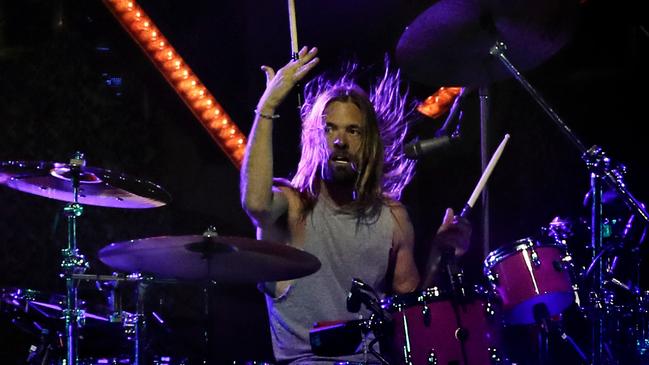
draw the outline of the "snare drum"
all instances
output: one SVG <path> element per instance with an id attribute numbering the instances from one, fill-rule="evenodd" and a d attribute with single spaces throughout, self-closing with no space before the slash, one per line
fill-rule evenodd
<path id="1" fill-rule="evenodd" d="M 477 288 L 460 300 L 452 300 L 451 295 L 436 288 L 430 288 L 421 292 L 392 297 L 385 300 L 383 305 L 392 315 L 392 337 L 390 352 L 393 362 L 397 364 L 405 364 L 424 365 L 428 364 L 489 365 L 500 359 L 500 318 L 490 303 L 484 291 Z"/>
<path id="2" fill-rule="evenodd" d="M 484 272 L 501 301 L 505 320 L 509 324 L 531 324 L 537 322 L 537 316 L 542 314 L 551 316 L 559 314 L 575 301 L 575 296 L 569 271 L 571 258 L 567 255 L 565 245 L 557 244 L 541 244 L 529 238 L 525 238 L 491 252 L 487 257 L 484 263 Z"/>

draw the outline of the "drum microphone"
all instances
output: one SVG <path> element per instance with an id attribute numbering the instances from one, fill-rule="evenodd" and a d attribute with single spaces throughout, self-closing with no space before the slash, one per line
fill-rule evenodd
<path id="1" fill-rule="evenodd" d="M 450 145 L 458 139 L 447 135 L 444 135 L 439 137 L 435 137 L 430 139 L 418 140 L 404 145 L 404 155 L 408 158 L 413 159 L 417 159 L 431 152 L 445 147 Z"/>
<path id="2" fill-rule="evenodd" d="M 387 319 L 383 309 L 380 304 L 380 300 L 378 295 L 373 288 L 359 279 L 355 278 L 352 281 L 352 286 L 347 296 L 346 307 L 349 312 L 356 313 L 360 311 L 361 304 L 364 304 L 368 310 L 382 319 Z"/>

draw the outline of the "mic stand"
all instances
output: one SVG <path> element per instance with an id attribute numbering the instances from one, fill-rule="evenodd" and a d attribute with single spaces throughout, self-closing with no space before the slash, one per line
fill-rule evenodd
<path id="1" fill-rule="evenodd" d="M 63 312 L 63 316 L 65 321 L 65 337 L 66 365 L 76 365 L 78 362 L 78 345 L 79 329 L 83 324 L 84 315 L 78 306 L 77 286 L 73 275 L 84 273 L 89 266 L 84 256 L 80 254 L 77 248 L 77 228 L 76 224 L 77 218 L 81 216 L 83 212 L 83 207 L 78 203 L 79 199 L 79 195 L 81 167 L 85 166 L 84 155 L 80 152 L 76 152 L 70 160 L 70 178 L 73 189 L 73 201 L 65 206 L 63 210 L 67 221 L 67 247 L 62 250 L 62 261 L 61 265 L 62 271 L 61 277 L 65 278 L 66 290 L 66 307 Z"/>
<path id="2" fill-rule="evenodd" d="M 579 151 L 590 172 L 592 197 L 591 214 L 592 239 L 591 246 L 595 255 L 602 250 L 602 187 L 604 183 L 615 189 L 622 198 L 630 210 L 642 217 L 645 223 L 649 223 L 649 215 L 646 210 L 632 194 L 627 189 L 618 170 L 619 166 L 611 168 L 610 161 L 599 146 L 594 146 L 588 149 L 584 145 L 551 107 L 511 63 L 504 54 L 506 47 L 504 43 L 499 41 L 489 50 L 490 55 L 497 57 L 514 77 L 541 107 L 544 111 Z M 603 338 L 606 331 L 604 327 L 603 314 L 604 314 L 602 289 L 603 267 L 601 260 L 596 265 L 595 270 L 596 274 L 593 291 L 590 296 L 591 307 L 595 308 L 594 313 L 595 318 L 592 336 L 592 365 L 603 365 L 605 355 Z"/>
<path id="3" fill-rule="evenodd" d="M 488 164 L 489 149 L 488 144 L 488 125 L 490 108 L 489 107 L 489 89 L 486 87 L 480 87 L 479 90 L 480 112 L 480 147 L 481 169 L 484 172 Z M 488 186 L 485 185 L 481 195 L 482 225 L 482 236 L 483 240 L 482 245 L 483 253 L 483 257 L 487 257 L 490 250 L 490 206 L 489 201 Z"/>
<path id="4" fill-rule="evenodd" d="M 451 288 L 452 296 L 451 301 L 458 329 L 456 333 L 456 337 L 460 343 L 460 347 L 464 365 L 469 365 L 466 347 L 467 333 L 463 326 L 461 317 L 459 307 L 465 303 L 466 295 L 463 283 L 463 273 L 457 264 L 454 249 L 445 249 L 442 255 L 442 259 L 445 264 L 445 266 Z"/>

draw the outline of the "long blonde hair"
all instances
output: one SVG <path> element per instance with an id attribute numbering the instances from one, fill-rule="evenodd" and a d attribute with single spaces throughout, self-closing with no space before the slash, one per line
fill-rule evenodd
<path id="1" fill-rule="evenodd" d="M 403 143 L 408 128 L 406 117 L 412 110 L 407 108 L 407 92 L 401 92 L 401 83 L 398 71 L 391 71 L 386 59 L 385 72 L 371 88 L 368 95 L 353 78 L 358 65 L 352 64 L 347 66 L 341 77 L 333 81 L 321 76 L 308 83 L 305 88 L 305 101 L 302 108 L 301 158 L 291 184 L 300 194 L 305 204 L 304 215 L 312 209 L 319 194 L 321 176 L 328 160 L 327 140 L 324 131 L 325 122 L 324 117 L 326 107 L 334 101 L 351 102 L 359 108 L 365 119 L 365 131 L 362 142 L 358 169 L 359 173 L 355 185 L 356 198 L 348 208 L 359 218 L 376 216 L 386 199 L 398 200 L 403 190 L 414 175 L 414 161 L 406 159 L 403 150 Z"/>

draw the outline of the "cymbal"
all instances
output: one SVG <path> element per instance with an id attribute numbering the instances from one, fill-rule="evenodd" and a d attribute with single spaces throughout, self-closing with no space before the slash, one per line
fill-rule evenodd
<path id="1" fill-rule="evenodd" d="M 313 255 L 287 245 L 272 242 L 239 237 L 192 235 L 184 236 L 162 236 L 112 243 L 99 251 L 99 257 L 102 262 L 112 268 L 125 272 L 136 272 L 153 274 L 156 278 L 186 280 L 211 280 L 225 282 L 254 282 L 288 280 L 312 274 L 320 268 L 320 261 Z"/>
<path id="2" fill-rule="evenodd" d="M 396 59 L 404 73 L 417 82 L 437 87 L 441 85 L 468 86 L 483 86 L 495 81 L 512 76 L 496 57 L 488 53 L 498 40 L 504 42 L 507 48 L 504 53 L 512 64 L 520 71 L 534 68 L 553 55 L 570 40 L 573 33 L 578 4 L 576 0 L 441 0 L 432 5 L 417 17 L 405 30 L 399 40 L 396 50 Z"/>
<path id="3" fill-rule="evenodd" d="M 124 174 L 94 167 L 79 166 L 80 174 L 79 203 L 83 205 L 90 205 L 106 207 L 139 209 L 163 206 L 171 201 L 170 195 L 161 187 L 151 182 L 134 178 Z M 55 162 L 33 161 L 6 161 L 0 163 L 0 183 L 16 190 L 52 199 L 70 202 L 74 201 L 73 189 L 69 164 Z"/>

